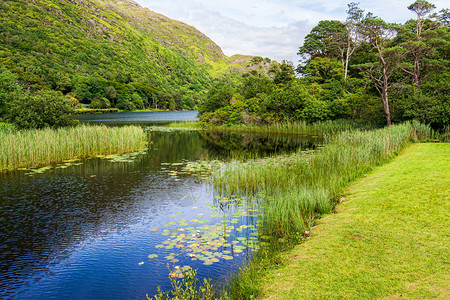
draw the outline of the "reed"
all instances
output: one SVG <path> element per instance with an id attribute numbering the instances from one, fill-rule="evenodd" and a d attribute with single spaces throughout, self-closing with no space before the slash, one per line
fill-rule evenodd
<path id="1" fill-rule="evenodd" d="M 0 171 L 4 171 L 23 168 L 37 167 L 76 158 L 84 158 L 96 156 L 130 152 L 141 150 L 145 145 L 146 137 L 142 128 L 136 126 L 114 127 L 81 125 L 83 126 L 56 129 L 26 130 L 21 131 L 7 130 L 0 130 Z"/>
<path id="2" fill-rule="evenodd" d="M 321 121 L 313 123 L 309 123 L 305 121 L 300 121 L 279 123 L 275 123 L 267 125 L 258 126 L 250 125 L 242 125 L 220 126 L 216 127 L 207 125 L 203 128 L 208 129 L 227 131 L 250 132 L 273 133 L 289 133 L 305 135 L 315 135 L 319 136 L 330 135 L 334 135 L 342 131 L 353 130 L 356 128 L 363 130 L 370 130 L 375 128 L 375 126 L 369 123 L 364 123 L 351 120 L 342 119 L 340 120 L 335 120 Z"/>
<path id="3" fill-rule="evenodd" d="M 316 215 L 330 212 L 334 207 L 343 187 L 375 166 L 385 163 L 395 155 L 412 139 L 423 138 L 429 130 L 423 127 L 416 128 L 414 124 L 409 123 L 371 131 L 365 131 L 355 130 L 342 132 L 334 136 L 328 135 L 326 139 L 326 145 L 315 152 L 300 152 L 293 154 L 233 164 L 227 169 L 215 173 L 214 182 L 217 189 L 224 194 L 244 194 L 251 195 L 262 192 L 266 195 L 265 212 L 262 218 L 264 222 L 264 228 L 269 234 L 280 237 L 295 235 L 303 232 L 307 225 Z"/>

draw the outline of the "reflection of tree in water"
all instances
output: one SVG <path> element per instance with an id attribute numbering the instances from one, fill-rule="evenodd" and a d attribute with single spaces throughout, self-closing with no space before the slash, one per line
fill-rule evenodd
<path id="1" fill-rule="evenodd" d="M 263 157 L 275 154 L 279 154 L 295 152 L 299 149 L 303 150 L 314 149 L 317 144 L 321 142 L 320 139 L 308 136 L 303 136 L 288 134 L 271 134 L 249 133 L 245 133 L 210 131 L 202 131 L 198 133 L 202 136 L 203 148 L 207 149 L 209 156 L 222 159 L 231 158 L 244 158 Z"/>

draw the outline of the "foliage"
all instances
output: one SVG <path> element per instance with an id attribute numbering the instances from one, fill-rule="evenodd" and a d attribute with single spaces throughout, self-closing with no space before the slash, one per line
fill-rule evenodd
<path id="1" fill-rule="evenodd" d="M 199 281 L 197 277 L 197 271 L 189 267 L 185 268 L 184 267 L 174 271 L 179 275 L 169 277 L 172 285 L 172 290 L 167 291 L 163 292 L 158 286 L 158 294 L 154 296 L 155 300 L 168 300 L 172 299 L 179 300 L 211 300 L 216 299 L 214 290 L 210 279 L 204 279 L 203 284 L 199 286 Z M 150 298 L 147 294 L 147 299 L 152 299 L 154 297 Z"/>
<path id="2" fill-rule="evenodd" d="M 72 115 L 75 111 L 70 100 L 67 99 L 59 92 L 48 90 L 44 90 L 34 93 L 23 93 L 16 99 L 9 103 L 8 112 L 6 116 L 6 120 L 14 124 L 21 129 L 53 127 L 53 128 L 76 125 L 77 121 L 73 119 Z"/>
<path id="3" fill-rule="evenodd" d="M 4 117 L 7 111 L 7 107 L 8 103 L 12 101 L 19 93 L 21 91 L 21 87 L 18 84 L 18 78 L 16 75 L 5 69 L 0 69 L 0 120 Z"/>
<path id="4" fill-rule="evenodd" d="M 226 59 L 218 46 L 194 28 L 184 24 L 156 14 L 131 3 L 124 5 L 112 5 L 107 1 L 97 1 L 67 2 L 38 0 L 33 2 L 22 0 L 16 1 L 8 0 L 0 2 L 0 22 L 2 29 L 0 36 L 0 66 L 10 72 L 22 86 L 33 90 L 50 89 L 60 91 L 66 94 L 72 92 L 80 102 L 88 104 L 96 97 L 106 97 L 114 107 L 118 97 L 127 98 L 137 92 L 142 99 L 133 96 L 132 104 L 136 107 L 148 107 L 170 109 L 191 108 L 201 100 L 202 93 L 197 94 L 190 92 L 190 88 L 196 84 L 207 88 L 210 81 L 207 64 Z M 167 101 L 156 97 L 157 93 L 164 93 Z M 186 98 L 177 97 L 178 94 L 184 94 Z M 197 61 L 201 55 L 202 61 Z"/>

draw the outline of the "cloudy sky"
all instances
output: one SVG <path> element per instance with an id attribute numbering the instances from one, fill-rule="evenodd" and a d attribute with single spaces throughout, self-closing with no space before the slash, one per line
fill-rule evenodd
<path id="1" fill-rule="evenodd" d="M 241 54 L 257 55 L 274 59 L 280 61 L 284 59 L 290 60 L 297 64 L 298 58 L 296 54 L 306 34 L 321 20 L 345 20 L 347 5 L 352 0 L 219 0 L 135 0 L 140 4 L 145 7 L 174 19 L 179 20 L 194 26 L 208 36 L 222 48 L 226 55 Z M 367 12 L 371 12 L 389 22 L 403 22 L 415 16 L 407 8 L 414 0 L 359 0 L 361 8 Z M 431 1 L 437 6 L 437 11 L 443 8 L 449 8 L 445 4 L 446 0 Z"/>

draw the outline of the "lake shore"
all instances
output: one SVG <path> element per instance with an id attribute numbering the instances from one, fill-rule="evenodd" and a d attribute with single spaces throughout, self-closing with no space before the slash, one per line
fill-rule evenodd
<path id="1" fill-rule="evenodd" d="M 338 206 L 336 214 L 325 216 L 311 232 L 311 237 L 288 252 L 281 253 L 278 260 L 282 264 L 268 268 L 258 280 L 263 292 L 263 298 L 276 299 L 371 298 L 449 298 L 449 269 L 447 265 L 450 221 L 448 217 L 450 194 L 450 144 L 413 144 L 391 163 L 377 168 L 373 173 L 357 181 L 346 189 L 346 200 Z"/>

